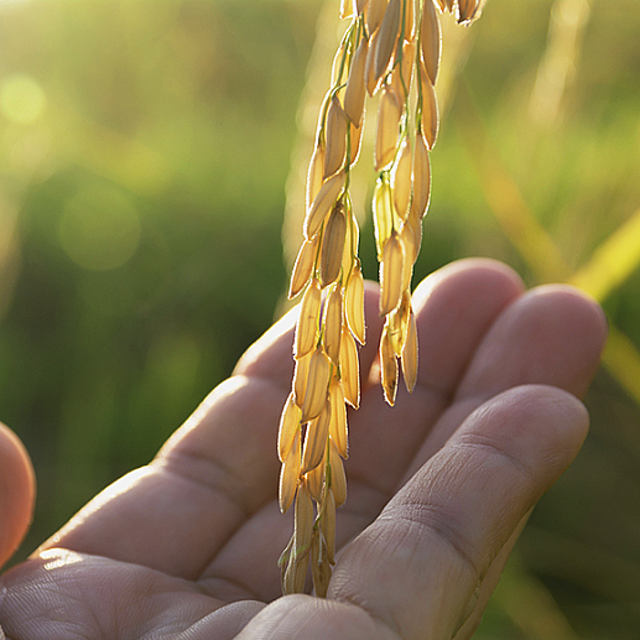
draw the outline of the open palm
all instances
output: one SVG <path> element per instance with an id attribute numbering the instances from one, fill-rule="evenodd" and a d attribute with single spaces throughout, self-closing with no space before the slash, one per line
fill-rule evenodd
<path id="1" fill-rule="evenodd" d="M 338 557 L 327 599 L 280 595 L 280 574 L 275 562 L 291 535 L 291 517 L 279 514 L 277 503 L 278 462 L 275 449 L 278 418 L 291 384 L 293 311 L 270 329 L 242 358 L 231 378 L 218 386 L 148 466 L 130 473 L 100 494 L 24 563 L 5 574 L 0 581 L 0 623 L 8 640 L 127 640 L 326 639 L 408 640 L 470 638 L 528 512 L 571 462 L 586 435 L 588 416 L 576 396 L 584 394 L 595 372 L 606 333 L 604 316 L 596 305 L 568 287 L 543 287 L 524 293 L 519 278 L 504 265 L 472 259 L 450 265 L 421 283 L 414 297 L 420 343 L 419 381 L 413 396 L 400 393 L 394 410 L 386 407 L 377 381 L 376 344 L 381 328 L 377 312 L 377 291 L 372 285 L 367 294 L 368 345 L 360 352 L 363 387 L 361 409 L 349 415 L 351 456 L 346 464 L 350 497 L 338 513 Z M 25 531 L 32 493 L 27 459 L 11 435 L 0 433 L 0 519 L 0 559 L 6 559 Z"/>

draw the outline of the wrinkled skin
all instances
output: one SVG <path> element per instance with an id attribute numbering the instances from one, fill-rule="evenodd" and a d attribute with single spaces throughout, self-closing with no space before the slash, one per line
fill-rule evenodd
<path id="1" fill-rule="evenodd" d="M 132 472 L 101 493 L 26 561 L 0 578 L 0 622 L 8 640 L 175 640 L 280 639 L 404 640 L 470 638 L 529 511 L 574 459 L 587 433 L 588 416 L 580 400 L 595 373 L 606 334 L 606 322 L 598 305 L 566 286 L 544 286 L 525 293 L 517 275 L 504 265 L 484 260 L 467 260 L 450 265 L 423 281 L 414 295 L 420 342 L 419 381 L 413 396 L 400 391 L 394 410 L 384 405 L 375 364 L 376 344 L 381 328 L 377 310 L 377 288 L 367 289 L 368 344 L 361 352 L 363 387 L 361 410 L 350 414 L 349 498 L 338 514 L 338 558 L 326 601 L 305 595 L 281 597 L 277 560 L 291 533 L 291 514 L 279 514 L 276 494 L 279 465 L 274 449 L 279 415 L 292 381 L 291 347 L 295 310 L 270 329 L 241 359 L 232 377 L 217 387 L 149 465 Z M 26 532 L 35 492 L 29 459 L 14 435 L 4 429 L 0 433 L 0 561 L 6 561 Z"/>

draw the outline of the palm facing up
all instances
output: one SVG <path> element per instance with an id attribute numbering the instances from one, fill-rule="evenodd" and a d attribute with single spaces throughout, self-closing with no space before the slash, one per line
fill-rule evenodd
<path id="1" fill-rule="evenodd" d="M 400 394 L 395 409 L 386 408 L 376 379 L 375 344 L 380 330 L 375 289 L 367 293 L 368 344 L 361 352 L 363 391 L 361 409 L 350 415 L 349 499 L 338 513 L 338 555 L 327 601 L 298 595 L 281 598 L 277 558 L 290 537 L 291 517 L 279 514 L 276 495 L 279 464 L 274 450 L 278 419 L 291 382 L 292 313 L 279 322 L 246 353 L 232 377 L 217 388 L 149 465 L 122 478 L 92 501 L 27 562 L 12 569 L 0 579 L 0 622 L 8 640 L 143 639 L 215 640 L 264 638 L 401 640 L 470 638 L 528 512 L 571 462 L 585 437 L 588 419 L 580 401 L 595 372 L 607 329 L 598 306 L 566 287 L 544 287 L 524 294 L 518 277 L 501 264 L 475 260 L 452 264 L 424 281 L 414 296 L 420 342 L 420 378 L 413 396 Z M 33 494 L 26 457 L 8 432 L 0 432 L 0 502 L 4 531 L 0 533 L 0 558 L 5 560 L 25 531 Z"/>

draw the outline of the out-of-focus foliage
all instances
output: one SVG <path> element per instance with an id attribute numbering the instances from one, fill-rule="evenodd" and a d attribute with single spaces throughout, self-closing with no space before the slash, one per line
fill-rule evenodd
<path id="1" fill-rule="evenodd" d="M 228 375 L 241 352 L 269 326 L 286 279 L 280 240 L 286 183 L 297 107 L 315 31 L 318 2 L 137 2 L 32 1 L 0 3 L 0 419 L 16 429 L 34 456 L 39 482 L 38 512 L 27 550 L 64 522 L 84 502 L 119 474 L 145 462 L 213 387 Z"/>
<path id="2" fill-rule="evenodd" d="M 116 475 L 145 462 L 211 388 L 230 372 L 237 357 L 270 323 L 286 282 L 280 243 L 285 187 L 296 130 L 296 112 L 322 0 L 98 1 L 0 1 L 0 418 L 18 431 L 35 458 L 40 488 L 36 526 L 24 549 L 29 550 Z M 447 92 L 439 140 L 432 156 L 434 193 L 415 281 L 452 259 L 478 254 L 504 260 L 519 270 L 529 285 L 555 281 L 574 282 L 600 299 L 612 323 L 613 337 L 588 401 L 593 429 L 576 463 L 534 513 L 478 633 L 478 638 L 520 640 L 636 640 L 640 623 L 640 281 L 640 7 L 636 0 L 488 0 L 482 20 L 445 44 L 444 56 L 455 54 L 456 62 L 438 86 Z M 376 276 L 372 230 L 365 224 L 360 243 L 367 277 Z M 322 36 L 337 38 L 333 23 Z"/>

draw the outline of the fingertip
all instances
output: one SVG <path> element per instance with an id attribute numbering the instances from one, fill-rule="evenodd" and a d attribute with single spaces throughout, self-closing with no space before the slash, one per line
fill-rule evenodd
<path id="1" fill-rule="evenodd" d="M 6 426 L 0 423 L 0 516 L 2 523 L 0 530 L 0 565 L 4 564 L 11 556 L 22 541 L 28 529 L 31 522 L 35 500 L 36 483 L 34 470 L 28 454 L 19 438 Z"/>
<path id="2" fill-rule="evenodd" d="M 413 295 L 414 305 L 419 308 L 431 294 L 445 282 L 448 288 L 462 291 L 473 290 L 476 286 L 488 287 L 501 292 L 510 297 L 514 297 L 525 291 L 525 286 L 519 274 L 509 266 L 497 260 L 486 258 L 475 257 L 458 260 L 448 264 L 429 275 L 418 284 Z"/>

